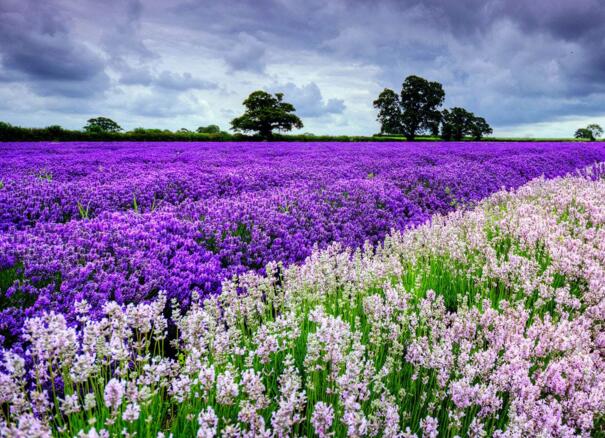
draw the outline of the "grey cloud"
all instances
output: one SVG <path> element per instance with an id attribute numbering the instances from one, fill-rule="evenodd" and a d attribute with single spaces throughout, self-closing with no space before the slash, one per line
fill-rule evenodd
<path id="1" fill-rule="evenodd" d="M 105 90 L 110 81 L 104 70 L 105 66 L 103 58 L 75 39 L 70 33 L 61 15 L 48 10 L 45 5 L 29 2 L 5 2 L 0 10 L 0 50 L 3 68 L 11 78 L 28 83 L 35 92 L 44 95 L 56 94 L 75 97 L 89 96 Z M 35 8 L 39 12 L 35 14 L 30 13 Z"/>
<path id="2" fill-rule="evenodd" d="M 193 77 L 190 72 L 176 73 L 165 70 L 158 73 L 154 73 L 148 68 L 123 68 L 120 77 L 120 83 L 126 85 L 136 85 L 151 86 L 176 91 L 185 91 L 193 89 L 216 89 L 218 84 Z"/>
<path id="3" fill-rule="evenodd" d="M 141 24 L 143 17 L 144 7 L 141 0 L 105 0 L 105 4 L 109 7 L 113 7 L 115 11 L 107 16 L 101 15 L 98 19 L 104 21 L 104 32 L 102 40 L 102 44 L 105 50 L 109 53 L 112 63 L 117 64 L 123 62 L 124 58 L 133 56 L 140 61 L 147 62 L 153 61 L 158 59 L 158 55 L 152 52 L 145 43 L 141 35 Z"/>
<path id="4" fill-rule="evenodd" d="M 226 50 L 223 57 L 230 68 L 237 71 L 240 70 L 262 73 L 266 66 L 266 48 L 265 44 L 255 37 L 246 33 L 239 33 L 237 38 L 233 43 L 233 45 Z"/>
<path id="5" fill-rule="evenodd" d="M 171 8 L 171 20 L 198 30 L 201 23 L 209 32 L 230 36 L 250 35 L 264 43 L 280 43 L 293 48 L 308 48 L 314 45 L 319 45 L 323 40 L 338 35 L 338 22 L 346 19 L 347 11 L 351 9 L 347 1 L 337 0 L 307 0 L 303 2 L 294 0 L 231 0 L 227 2 L 200 0 L 186 0 Z"/>
<path id="6" fill-rule="evenodd" d="M 183 115 L 193 114 L 200 111 L 200 106 L 195 99 L 187 99 L 176 95 L 161 93 L 151 93 L 129 99 L 125 104 L 132 114 L 148 117 L 165 118 Z"/>
<path id="7" fill-rule="evenodd" d="M 189 73 L 174 73 L 167 71 L 162 71 L 157 77 L 153 83 L 159 87 L 180 91 L 184 91 L 190 89 L 213 89 L 218 88 L 216 84 L 211 82 L 195 78 Z"/>
<path id="8" fill-rule="evenodd" d="M 147 86 L 151 85 L 155 78 L 150 69 L 145 67 L 139 68 L 132 68 L 124 64 L 120 70 L 120 76 L 119 80 L 121 84 L 128 85 L 140 85 Z"/>
<path id="9" fill-rule="evenodd" d="M 376 127 L 372 100 L 383 87 L 400 88 L 403 77 L 415 73 L 445 84 L 447 106 L 460 105 L 486 117 L 496 126 L 550 120 L 569 115 L 592 115 L 605 111 L 605 6 L 601 0 L 335 0 L 231 0 L 227 2 L 188 0 L 177 4 L 156 0 L 109 0 L 102 2 L 63 0 L 36 1 L 0 0 L 0 81 L 25 85 L 39 95 L 85 97 L 99 105 L 119 92 L 140 100 L 142 110 L 149 114 L 178 114 L 178 110 L 156 108 L 186 96 L 186 91 L 218 88 L 217 77 L 224 77 L 220 96 L 209 94 L 218 117 L 242 103 L 234 98 L 262 86 L 279 92 L 273 84 L 285 84 L 281 87 L 300 114 L 321 123 L 320 115 L 344 114 L 327 120 L 353 120 L 371 133 Z M 326 100 L 316 84 L 325 84 L 342 94 Z M 139 98 L 139 86 L 147 87 L 153 97 Z M 190 102 L 181 109 L 196 112 L 196 106 Z M 320 80 L 314 74 L 319 71 L 328 75 Z"/>
<path id="10" fill-rule="evenodd" d="M 345 105 L 343 99 L 330 99 L 325 101 L 317 84 L 313 82 L 300 87 L 291 82 L 284 85 L 271 87 L 272 92 L 284 92 L 284 100 L 291 103 L 295 106 L 297 114 L 302 117 L 318 117 L 333 114 L 341 114 L 345 109 Z"/>
<path id="11" fill-rule="evenodd" d="M 92 98 L 101 94 L 110 88 L 110 81 L 107 75 L 103 73 L 92 77 L 82 81 L 50 80 L 46 79 L 28 82 L 31 90 L 40 96 L 56 96 L 72 98 Z"/>

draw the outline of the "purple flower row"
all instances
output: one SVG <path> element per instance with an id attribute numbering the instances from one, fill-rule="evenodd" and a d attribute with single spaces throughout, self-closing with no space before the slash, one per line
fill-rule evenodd
<path id="1" fill-rule="evenodd" d="M 426 222 L 434 213 L 446 213 L 461 206 L 468 206 L 503 187 L 517 187 L 540 175 L 554 177 L 605 159 L 605 146 L 598 144 L 547 143 L 539 144 L 470 143 L 314 144 L 270 143 L 266 144 L 90 143 L 42 144 L 5 144 L 0 147 L 0 266 L 0 334 L 11 342 L 19 335 L 23 318 L 40 314 L 44 310 L 56 310 L 73 322 L 75 301 L 88 300 L 94 316 L 105 302 L 136 303 L 153 298 L 162 289 L 186 306 L 194 289 L 204 295 L 220 291 L 221 281 L 248 270 L 262 271 L 268 262 L 275 260 L 288 264 L 300 262 L 309 256 L 314 246 L 322 248 L 335 241 L 354 248 L 368 240 L 375 245 L 393 228 L 401 230 Z"/>

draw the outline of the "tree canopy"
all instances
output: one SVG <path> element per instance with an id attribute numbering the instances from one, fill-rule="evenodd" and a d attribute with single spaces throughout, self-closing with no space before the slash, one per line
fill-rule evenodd
<path id="1" fill-rule="evenodd" d="M 445 98 L 445 93 L 441 84 L 437 82 L 431 82 L 423 78 L 413 75 L 407 77 L 402 86 L 401 96 L 402 118 L 403 132 L 407 139 L 412 140 L 421 131 L 428 131 L 436 135 L 441 118 L 441 114 L 439 108 L 442 104 Z"/>
<path id="2" fill-rule="evenodd" d="M 197 133 L 210 134 L 216 134 L 220 133 L 220 128 L 218 125 L 212 124 L 211 125 L 198 127 L 196 131 Z"/>
<path id="3" fill-rule="evenodd" d="M 108 118 L 104 117 L 98 117 L 89 119 L 86 126 L 84 126 L 84 130 L 87 132 L 113 133 L 122 131 L 123 129 L 114 121 Z"/>
<path id="4" fill-rule="evenodd" d="M 399 134 L 403 132 L 401 108 L 399 97 L 392 89 L 385 88 L 373 103 L 374 107 L 378 109 L 378 114 L 377 118 L 381 125 L 381 134 Z"/>
<path id="5" fill-rule="evenodd" d="M 293 105 L 283 101 L 283 93 L 277 93 L 273 95 L 265 91 L 259 90 L 250 94 L 243 103 L 246 109 L 243 115 L 232 120 L 231 123 L 233 131 L 255 132 L 264 139 L 270 139 L 273 135 L 273 130 L 289 131 L 295 128 L 302 128 L 303 124 L 299 117 L 294 114 L 295 110 Z"/>
<path id="6" fill-rule="evenodd" d="M 407 77 L 404 81 L 399 95 L 386 87 L 372 104 L 378 111 L 377 119 L 381 125 L 381 134 L 402 134 L 409 140 L 413 140 L 418 134 L 429 133 L 434 136 L 438 136 L 441 125 L 441 137 L 447 140 L 460 140 L 467 135 L 479 141 L 484 135 L 493 133 L 492 129 L 483 117 L 478 117 L 463 108 L 457 107 L 447 110 L 439 110 L 445 98 L 445 93 L 441 84 L 437 82 L 432 82 L 420 77 L 412 75 Z"/>
<path id="7" fill-rule="evenodd" d="M 470 135 L 476 140 L 480 140 L 484 135 L 488 135 L 493 133 L 493 129 L 491 127 L 483 117 L 475 117 L 471 125 L 470 130 Z"/>
<path id="8" fill-rule="evenodd" d="M 594 141 L 598 138 L 602 136 L 604 132 L 602 127 L 597 124 L 589 124 L 587 127 L 578 129 L 575 133 L 575 138 L 584 139 L 589 139 L 590 141 Z"/>
<path id="9" fill-rule="evenodd" d="M 475 140 L 480 140 L 484 135 L 493 133 L 492 129 L 483 117 L 477 117 L 472 113 L 463 108 L 455 107 L 449 110 L 445 109 L 442 113 L 442 128 L 441 135 L 444 140 L 453 140 L 460 141 L 466 136 L 471 136 Z"/>
<path id="10" fill-rule="evenodd" d="M 445 97 L 445 93 L 440 83 L 432 82 L 417 76 L 409 76 L 403 81 L 401 93 L 397 95 L 393 90 L 385 89 L 373 103 L 379 112 L 377 118 L 381 125 L 381 133 L 388 134 L 403 134 L 408 140 L 412 140 L 422 132 L 429 132 L 437 136 L 441 119 L 439 108 L 442 104 Z"/>

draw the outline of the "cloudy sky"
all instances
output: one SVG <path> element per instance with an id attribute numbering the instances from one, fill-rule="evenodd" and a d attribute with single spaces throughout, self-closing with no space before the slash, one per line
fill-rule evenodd
<path id="1" fill-rule="evenodd" d="M 217 123 L 226 130 L 230 119 L 242 112 L 241 101 L 253 90 L 283 91 L 305 123 L 304 132 L 343 134 L 371 134 L 378 131 L 372 101 L 385 86 L 399 91 L 404 77 L 413 73 L 444 84 L 447 106 L 462 106 L 484 117 L 494 126 L 496 135 L 538 136 L 570 136 L 578 126 L 592 122 L 605 123 L 605 1 L 599 0 L 313 0 L 0 0 L 0 120 L 24 126 L 59 124 L 71 128 L 81 128 L 89 116 L 108 115 L 129 130 L 138 126 L 174 129 Z"/>

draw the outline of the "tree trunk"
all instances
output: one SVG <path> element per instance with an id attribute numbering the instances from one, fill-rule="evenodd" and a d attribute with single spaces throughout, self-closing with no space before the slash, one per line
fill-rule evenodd
<path id="1" fill-rule="evenodd" d="M 273 137 L 272 129 L 269 127 L 263 127 L 259 132 L 261 137 L 265 140 L 271 140 Z"/>

